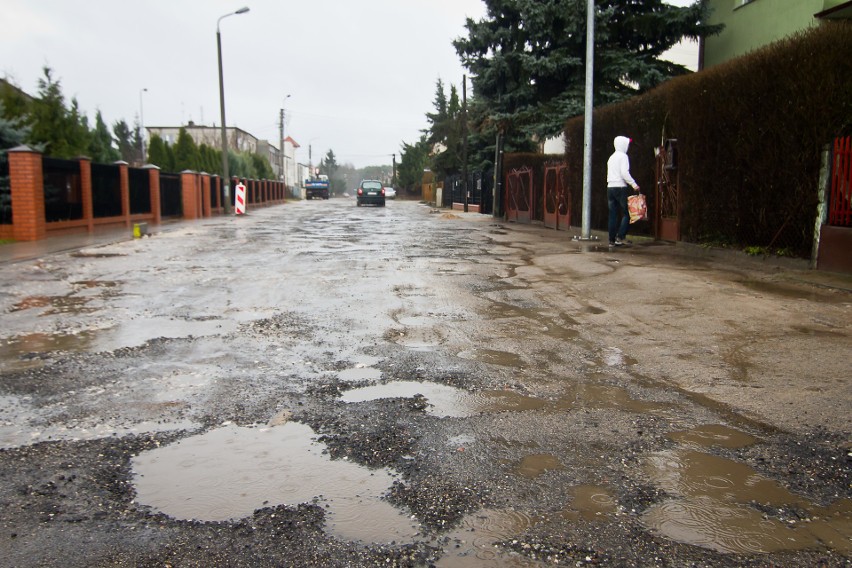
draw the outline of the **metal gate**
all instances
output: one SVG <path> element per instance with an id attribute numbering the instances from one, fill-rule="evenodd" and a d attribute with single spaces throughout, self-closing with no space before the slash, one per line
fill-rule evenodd
<path id="1" fill-rule="evenodd" d="M 511 170 L 507 175 L 507 220 L 525 223 L 531 223 L 531 208 L 532 184 L 533 180 L 532 173 L 532 169 L 528 167 Z"/>
<path id="2" fill-rule="evenodd" d="M 566 230 L 570 228 L 570 208 L 571 196 L 568 184 L 568 169 L 567 164 L 545 166 L 544 175 L 544 227 Z"/>
<path id="3" fill-rule="evenodd" d="M 828 223 L 833 226 L 852 227 L 852 136 L 848 137 L 835 139 L 834 147 L 831 189 L 829 204 L 829 216 Z"/>
<path id="4" fill-rule="evenodd" d="M 655 235 L 657 239 L 673 241 L 680 241 L 679 198 L 679 186 L 677 140 L 673 139 L 667 139 L 663 146 L 658 149 L 656 157 L 656 188 Z"/>

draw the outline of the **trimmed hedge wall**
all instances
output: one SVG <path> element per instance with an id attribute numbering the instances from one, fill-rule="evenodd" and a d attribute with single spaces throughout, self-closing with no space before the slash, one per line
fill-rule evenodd
<path id="1" fill-rule="evenodd" d="M 772 252 L 808 257 L 811 250 L 818 198 L 818 185 L 822 151 L 838 136 L 849 133 L 852 123 L 852 22 L 829 22 L 722 65 L 672 80 L 646 94 L 595 110 L 593 128 L 593 178 L 592 228 L 606 230 L 607 210 L 605 191 L 606 164 L 615 135 L 627 135 L 634 140 L 629 152 L 633 176 L 648 196 L 650 208 L 654 206 L 655 163 L 654 150 L 666 138 L 678 139 L 682 239 L 690 242 L 761 248 Z M 566 122 L 566 151 L 573 191 L 572 209 L 579 212 L 582 206 L 583 116 Z"/>

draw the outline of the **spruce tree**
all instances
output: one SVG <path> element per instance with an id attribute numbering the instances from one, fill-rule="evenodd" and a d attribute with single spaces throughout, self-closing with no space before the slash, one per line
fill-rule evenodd
<path id="1" fill-rule="evenodd" d="M 194 140 L 188 133 L 184 127 L 180 127 L 178 137 L 174 149 L 174 166 L 177 171 L 190 170 L 199 171 L 199 155 L 197 147 Z"/>
<path id="2" fill-rule="evenodd" d="M 103 119 L 100 109 L 96 114 L 96 122 L 95 129 L 91 134 L 89 149 L 89 154 L 93 161 L 101 163 L 111 163 L 121 159 L 121 155 L 113 145 L 114 140 L 108 129 Z"/>
<path id="3" fill-rule="evenodd" d="M 479 21 L 466 20 L 467 37 L 458 38 L 454 44 L 463 64 L 472 74 L 475 94 L 488 107 L 489 120 L 500 124 L 504 131 L 518 129 L 524 134 L 542 139 L 560 133 L 566 119 L 584 112 L 587 0 L 485 0 L 487 15 Z M 595 106 L 612 103 L 643 92 L 674 76 L 689 72 L 685 67 L 661 59 L 662 54 L 683 39 L 711 35 L 721 28 L 706 25 L 708 10 L 706 0 L 698 0 L 690 7 L 671 6 L 662 0 L 595 0 Z"/>
<path id="4" fill-rule="evenodd" d="M 153 134 L 150 140 L 148 148 L 148 162 L 159 167 L 162 171 L 172 171 L 172 170 L 168 154 L 167 146 L 163 140 L 158 134 Z"/>

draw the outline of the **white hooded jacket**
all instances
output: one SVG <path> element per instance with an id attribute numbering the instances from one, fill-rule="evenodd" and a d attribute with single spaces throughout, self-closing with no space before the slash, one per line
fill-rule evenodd
<path id="1" fill-rule="evenodd" d="M 614 145 L 615 151 L 608 160 L 607 165 L 607 187 L 623 187 L 630 186 L 637 190 L 638 185 L 632 177 L 630 173 L 630 167 L 629 158 L 627 152 L 631 140 L 623 136 L 617 136 L 614 140 Z"/>

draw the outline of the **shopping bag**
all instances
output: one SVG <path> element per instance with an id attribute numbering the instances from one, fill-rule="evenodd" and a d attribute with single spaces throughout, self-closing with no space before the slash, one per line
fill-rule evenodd
<path id="1" fill-rule="evenodd" d="M 647 208 L 646 199 L 644 194 L 639 193 L 639 194 L 630 195 L 628 198 L 628 207 L 630 218 L 630 223 L 634 223 L 641 220 L 647 220 Z"/>

